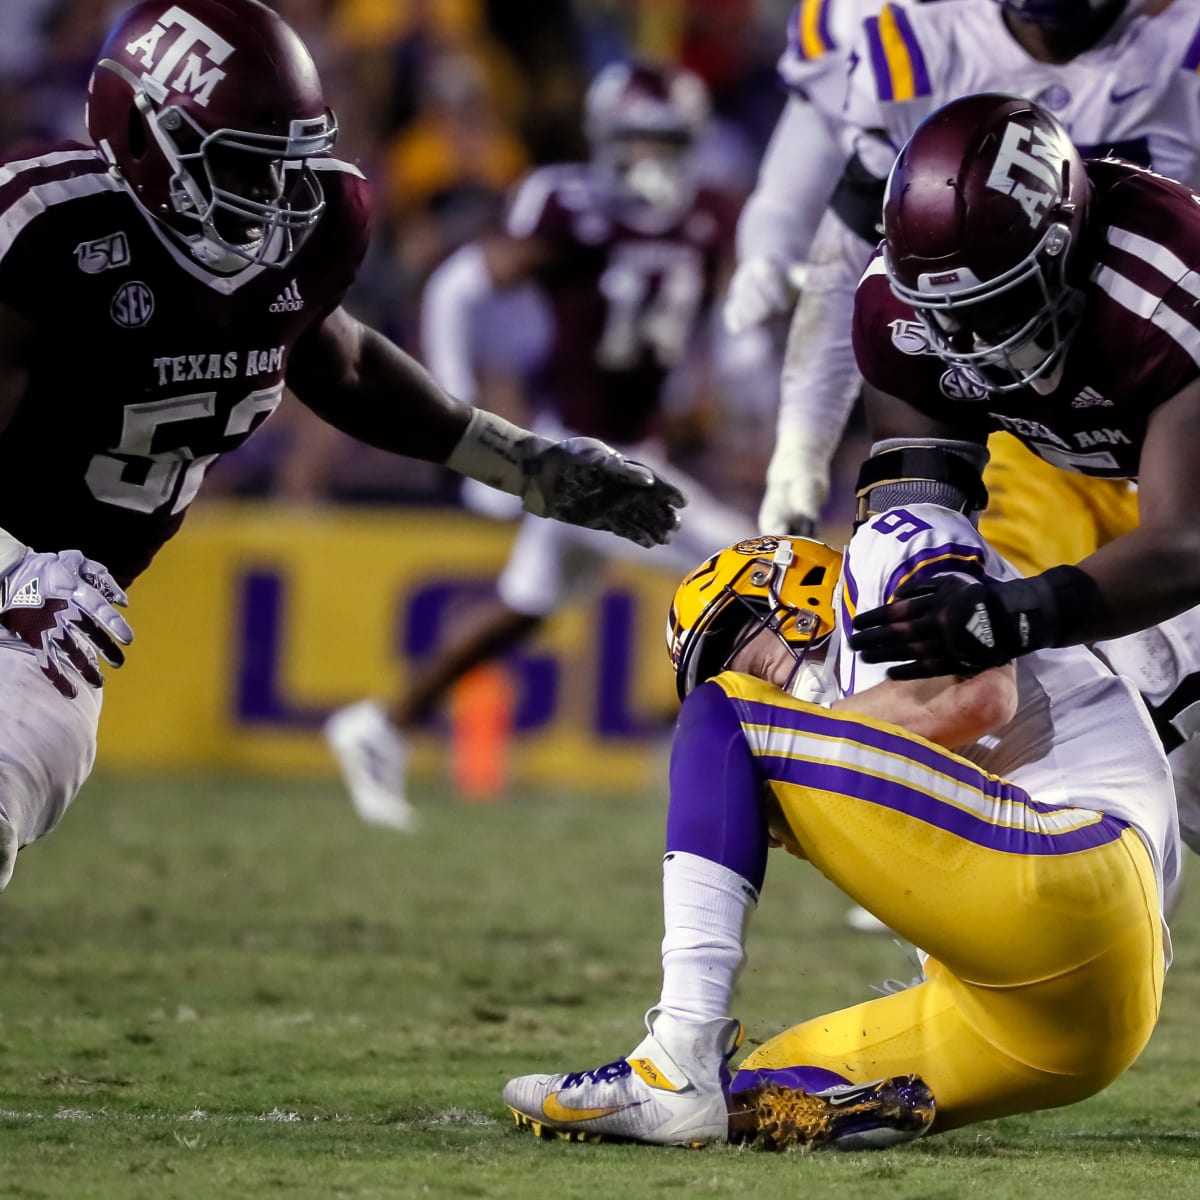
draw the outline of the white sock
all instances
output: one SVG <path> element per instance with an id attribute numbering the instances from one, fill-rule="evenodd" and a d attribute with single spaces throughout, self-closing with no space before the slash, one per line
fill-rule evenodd
<path id="1" fill-rule="evenodd" d="M 663 885 L 665 934 L 662 945 L 663 985 L 659 1007 L 678 1019 L 701 1022 L 729 1016 L 733 989 L 744 959 L 743 932 L 748 913 L 757 903 L 757 892 L 747 880 L 722 865 L 686 852 L 672 852 L 664 858 Z"/>

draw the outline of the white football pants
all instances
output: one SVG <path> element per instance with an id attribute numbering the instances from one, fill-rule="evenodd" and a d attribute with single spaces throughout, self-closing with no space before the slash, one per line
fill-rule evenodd
<path id="1" fill-rule="evenodd" d="M 77 698 L 65 699 L 42 673 L 32 652 L 0 629 L 0 892 L 12 877 L 17 850 L 49 832 L 60 819 L 89 774 L 94 762 L 102 693 L 80 682 Z"/>

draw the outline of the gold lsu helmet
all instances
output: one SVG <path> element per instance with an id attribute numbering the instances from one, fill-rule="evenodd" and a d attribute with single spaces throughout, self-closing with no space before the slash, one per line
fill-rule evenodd
<path id="1" fill-rule="evenodd" d="M 744 540 L 716 553 L 685 577 L 675 592 L 667 623 L 667 643 L 681 701 L 697 685 L 721 672 L 737 651 L 763 629 L 771 629 L 791 651 L 799 669 L 808 650 L 825 643 L 836 627 L 832 596 L 841 572 L 843 554 L 823 543 L 808 538 L 784 536 L 761 536 Z"/>

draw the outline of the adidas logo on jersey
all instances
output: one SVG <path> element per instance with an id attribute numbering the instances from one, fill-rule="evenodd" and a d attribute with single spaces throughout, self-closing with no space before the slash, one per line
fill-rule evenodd
<path id="1" fill-rule="evenodd" d="M 297 285 L 294 278 L 284 290 L 269 307 L 269 311 L 275 313 L 300 311 L 304 306 L 304 302 L 299 292 Z"/>
<path id="2" fill-rule="evenodd" d="M 1113 402 L 1091 387 L 1084 387 L 1075 397 L 1072 402 L 1072 407 L 1083 408 L 1099 406 L 1113 407 Z"/>
<path id="3" fill-rule="evenodd" d="M 35 608 L 42 607 L 43 601 L 38 578 L 33 578 L 26 582 L 11 598 L 8 602 L 8 607 L 26 607 Z"/>
<path id="4" fill-rule="evenodd" d="M 983 603 L 979 603 L 966 625 L 967 631 L 981 643 L 989 648 L 994 648 L 995 640 L 989 616 Z"/>

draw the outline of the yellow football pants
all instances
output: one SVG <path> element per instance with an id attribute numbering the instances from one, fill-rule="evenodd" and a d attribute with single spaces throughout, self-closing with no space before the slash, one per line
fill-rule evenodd
<path id="1" fill-rule="evenodd" d="M 1140 836 L 1123 822 L 1088 807 L 1083 795 L 1077 808 L 1040 804 L 1017 787 L 894 725 L 803 704 L 748 676 L 725 674 L 717 680 L 731 697 L 785 822 L 774 827 L 787 845 L 895 931 L 930 953 L 926 982 L 904 991 L 806 1021 L 768 1041 L 739 1065 L 742 1070 L 819 1066 L 857 1082 L 916 1073 L 932 1088 L 937 1104 L 936 1129 L 1077 1101 L 1105 1087 L 1134 1061 L 1150 1036 L 1158 1015 L 1164 969 L 1162 927 L 1153 865 Z"/>
<path id="2" fill-rule="evenodd" d="M 991 458 L 983 476 L 989 492 L 989 504 L 980 521 L 980 531 L 987 541 L 1022 573 L 1030 576 L 1060 564 L 1073 564 L 1138 524 L 1137 489 L 1130 481 L 1096 478 L 1065 471 L 1040 459 L 1012 435 L 998 432 L 987 440 Z"/>

